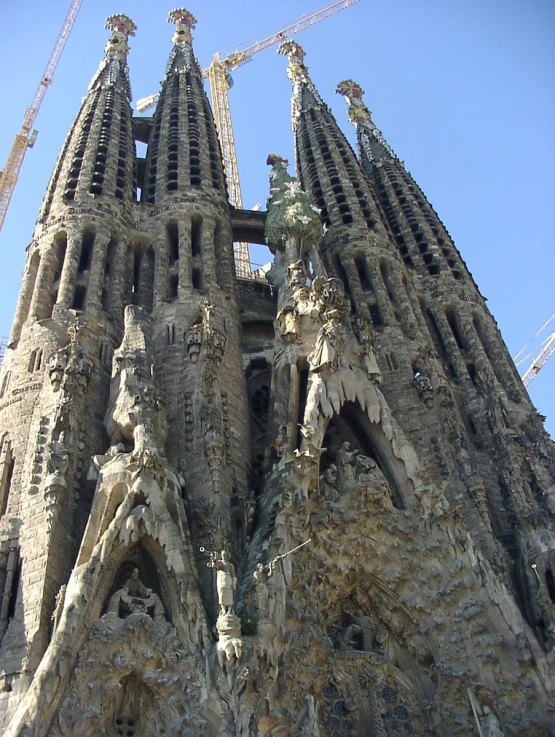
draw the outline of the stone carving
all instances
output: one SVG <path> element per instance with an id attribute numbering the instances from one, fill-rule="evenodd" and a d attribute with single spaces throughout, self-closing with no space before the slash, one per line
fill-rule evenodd
<path id="1" fill-rule="evenodd" d="M 244 642 L 241 637 L 241 623 L 239 619 L 232 610 L 227 611 L 221 611 L 217 619 L 216 628 L 219 637 L 216 646 L 219 665 L 223 668 L 227 665 L 227 660 L 231 666 L 241 659 L 244 647 Z"/>
<path id="2" fill-rule="evenodd" d="M 228 560 L 226 551 L 222 549 L 219 559 L 216 553 L 211 553 L 208 567 L 216 570 L 216 584 L 220 609 L 222 614 L 233 613 L 234 599 L 234 594 L 237 587 L 237 579 L 235 573 L 235 569 L 232 562 Z"/>
<path id="3" fill-rule="evenodd" d="M 298 181 L 287 173 L 288 161 L 283 159 L 280 154 L 268 154 L 267 164 L 273 166 L 269 175 L 270 181 L 270 197 L 268 201 L 268 213 L 265 232 L 268 245 L 273 252 L 285 249 L 287 244 L 295 243 L 295 251 L 291 251 L 290 255 L 296 254 L 298 258 L 310 248 L 316 246 L 322 238 L 323 231 L 319 216 L 321 211 L 311 204 L 307 194 L 302 190 Z"/>
<path id="4" fill-rule="evenodd" d="M 285 583 L 282 572 L 278 568 L 282 556 L 277 556 L 271 563 L 265 566 L 259 562 L 253 574 L 259 614 L 261 619 L 267 619 L 273 621 L 277 624 L 282 624 L 285 614 Z"/>
<path id="5" fill-rule="evenodd" d="M 213 305 L 206 297 L 198 305 L 196 316 L 190 328 L 185 332 L 184 339 L 189 358 L 193 363 L 197 363 L 203 350 L 202 385 L 205 396 L 212 396 L 215 392 L 215 384 L 218 367 L 224 354 L 226 340 L 226 336 L 214 327 L 213 320 Z"/>
<path id="6" fill-rule="evenodd" d="M 112 378 L 109 401 L 105 419 L 105 423 L 112 447 L 122 443 L 131 444 L 134 458 L 148 467 L 153 467 L 154 458 L 162 452 L 167 430 L 165 413 L 158 396 L 153 373 L 153 356 L 150 341 L 151 319 L 141 307 L 130 305 L 125 308 L 125 329 L 122 345 L 114 352 Z"/>
<path id="7" fill-rule="evenodd" d="M 80 334 L 84 326 L 78 319 L 68 327 L 69 344 L 55 352 L 50 358 L 48 364 L 48 371 L 51 384 L 54 392 L 62 391 L 63 395 L 61 401 L 62 405 L 67 404 L 76 392 L 82 393 L 87 386 L 92 372 L 92 365 L 83 352 L 80 346 Z"/>
<path id="8" fill-rule="evenodd" d="M 481 723 L 483 737 L 505 737 L 499 721 L 489 706 L 482 706 L 483 717 Z"/>
<path id="9" fill-rule="evenodd" d="M 339 498 L 337 466 L 333 463 L 324 470 L 323 475 L 320 475 L 320 487 L 322 495 L 326 500 L 334 502 Z"/>
<path id="10" fill-rule="evenodd" d="M 147 613 L 156 621 L 165 621 L 164 607 L 159 597 L 150 589 L 144 586 L 140 578 L 140 573 L 138 568 L 134 568 L 130 576 L 121 588 L 114 593 L 110 599 L 107 612 L 115 614 L 120 618 L 124 619 L 132 614 L 141 613 Z"/>
<path id="11" fill-rule="evenodd" d="M 379 368 L 371 334 L 370 324 L 366 319 L 357 314 L 352 317 L 352 323 L 361 347 L 360 354 L 362 364 L 369 378 L 377 383 L 381 383 L 381 373 Z"/>
<path id="12" fill-rule="evenodd" d="M 65 440 L 65 432 L 62 430 L 58 440 L 53 440 L 46 444 L 46 463 L 48 475 L 45 480 L 44 491 L 44 497 L 46 508 L 47 534 L 51 535 L 54 522 L 60 511 L 60 506 L 65 498 L 68 484 L 66 479 L 69 466 L 69 455 L 67 446 Z"/>

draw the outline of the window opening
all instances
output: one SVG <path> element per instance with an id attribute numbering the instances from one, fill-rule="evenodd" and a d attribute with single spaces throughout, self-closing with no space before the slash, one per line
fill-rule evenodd
<path id="1" fill-rule="evenodd" d="M 179 260 L 179 233 L 177 224 L 174 220 L 167 223 L 166 228 L 169 250 L 169 260 L 170 266 L 178 260 Z"/>
<path id="2" fill-rule="evenodd" d="M 193 217 L 191 225 L 191 252 L 193 257 L 201 255 L 201 244 L 202 222 L 202 218 Z"/>

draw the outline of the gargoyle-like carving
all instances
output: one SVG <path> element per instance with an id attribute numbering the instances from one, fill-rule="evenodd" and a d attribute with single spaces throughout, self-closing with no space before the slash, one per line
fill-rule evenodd
<path id="1" fill-rule="evenodd" d="M 110 398 L 106 414 L 105 422 L 112 446 L 116 446 L 122 442 L 133 442 L 133 456 L 137 459 L 144 459 L 144 466 L 152 466 L 148 458 L 160 455 L 166 435 L 166 424 L 165 413 L 158 397 L 153 374 L 153 356 L 150 340 L 151 319 L 142 308 L 132 305 L 125 309 L 125 330 L 122 344 L 114 353 Z"/>

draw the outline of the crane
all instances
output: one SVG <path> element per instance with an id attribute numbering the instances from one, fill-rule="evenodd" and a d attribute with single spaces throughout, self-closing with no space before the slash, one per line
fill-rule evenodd
<path id="1" fill-rule="evenodd" d="M 214 117 L 222 150 L 222 156 L 225 170 L 230 202 L 235 208 L 242 209 L 243 205 L 235 144 L 229 102 L 228 90 L 232 85 L 231 72 L 251 61 L 254 55 L 276 44 L 286 40 L 295 34 L 351 6 L 361 0 L 338 0 L 313 13 L 304 15 L 295 21 L 265 38 L 241 49 L 240 45 L 222 59 L 220 51 L 215 54 L 209 67 L 202 72 L 204 80 L 208 77 Z M 234 243 L 234 253 L 237 276 L 248 278 L 252 275 L 247 243 Z M 159 93 L 138 100 L 136 110 L 141 113 L 155 105 L 159 97 Z"/>
<path id="2" fill-rule="evenodd" d="M 47 89 L 52 82 L 53 76 L 70 33 L 76 19 L 83 0 L 72 0 L 71 4 L 32 102 L 26 111 L 21 129 L 16 136 L 5 167 L 0 177 L 0 232 L 3 225 L 11 198 L 21 169 L 27 148 L 32 148 L 36 139 L 38 132 L 33 129 L 33 125 L 38 113 Z"/>
<path id="3" fill-rule="evenodd" d="M 542 348 L 538 355 L 533 359 L 530 365 L 522 377 L 522 381 L 527 388 L 531 383 L 555 352 L 555 330 L 547 336 L 542 343 Z M 516 366 L 522 363 L 530 357 L 530 353 L 521 358 L 520 357 L 534 341 L 550 324 L 555 318 L 554 313 L 544 324 L 531 340 L 515 357 L 515 361 L 520 358 Z"/>

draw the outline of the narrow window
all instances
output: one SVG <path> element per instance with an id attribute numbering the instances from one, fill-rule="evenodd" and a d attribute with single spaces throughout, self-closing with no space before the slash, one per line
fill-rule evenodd
<path id="1" fill-rule="evenodd" d="M 198 268 L 194 268 L 192 271 L 192 284 L 194 289 L 201 290 L 203 289 L 203 285 L 202 270 Z"/>
<path id="2" fill-rule="evenodd" d="M 169 280 L 169 299 L 174 299 L 178 297 L 178 291 L 179 279 L 177 275 L 172 275 Z"/>
<path id="3" fill-rule="evenodd" d="M 361 283 L 362 291 L 366 293 L 372 293 L 373 291 L 371 280 L 367 272 L 366 263 L 364 257 L 360 257 L 355 259 L 355 264 L 359 277 Z"/>
<path id="4" fill-rule="evenodd" d="M 197 217 L 193 217 L 191 225 L 191 252 L 193 257 L 201 255 L 201 247 L 202 225 L 202 219 Z"/>
<path id="5" fill-rule="evenodd" d="M 95 239 L 95 233 L 90 230 L 85 230 L 83 234 L 80 257 L 78 268 L 78 273 L 82 273 L 90 268 L 91 257 Z"/>
<path id="6" fill-rule="evenodd" d="M 72 309 L 75 310 L 80 311 L 84 309 L 85 300 L 86 296 L 86 287 L 81 285 L 80 285 L 75 288 L 75 291 L 71 310 Z"/>
<path id="7" fill-rule="evenodd" d="M 171 221 L 166 225 L 167 239 L 168 237 L 169 259 L 170 266 L 179 260 L 179 233 L 177 224 L 175 221 Z"/>
<path id="8" fill-rule="evenodd" d="M 133 271 L 132 294 L 134 295 L 139 295 L 140 282 L 141 260 L 142 253 L 138 248 L 134 252 L 133 267 Z M 132 303 L 136 303 L 137 296 L 135 296 Z"/>
<path id="9" fill-rule="evenodd" d="M 450 327 L 458 347 L 462 350 L 466 349 L 459 327 L 457 316 L 455 312 L 452 307 L 447 307 L 445 311 L 446 318 Z"/>

